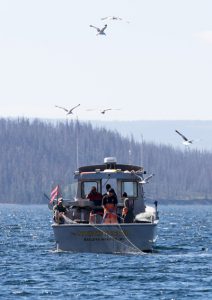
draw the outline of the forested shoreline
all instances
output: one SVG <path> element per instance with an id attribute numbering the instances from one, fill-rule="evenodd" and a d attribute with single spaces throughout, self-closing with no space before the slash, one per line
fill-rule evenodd
<path id="1" fill-rule="evenodd" d="M 59 183 L 63 192 L 63 196 L 68 198 L 72 197 L 70 185 L 73 181 L 73 173 L 78 166 L 103 163 L 104 157 L 115 156 L 119 163 L 130 163 L 138 165 L 142 164 L 147 172 L 155 174 L 150 183 L 145 186 L 145 195 L 147 199 L 157 199 L 162 201 L 198 200 L 202 201 L 212 199 L 212 152 L 188 150 L 182 151 L 169 146 L 143 142 L 141 145 L 132 138 L 124 138 L 117 132 L 107 130 L 103 128 L 94 128 L 91 123 L 87 123 L 70 120 L 65 122 L 49 122 L 19 118 L 14 120 L 1 118 L 0 123 L 0 143 L 1 147 L 0 164 L 0 203 L 9 203 L 40 204 L 46 201 L 42 193 L 50 194 L 51 189 Z"/>

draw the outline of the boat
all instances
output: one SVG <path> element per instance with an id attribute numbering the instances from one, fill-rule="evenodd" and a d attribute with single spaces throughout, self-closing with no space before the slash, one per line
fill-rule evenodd
<path id="1" fill-rule="evenodd" d="M 106 157 L 103 164 L 97 165 L 92 165 L 79 167 L 74 173 L 74 177 L 76 182 L 76 195 L 74 199 L 63 199 L 63 204 L 67 210 L 62 223 L 53 220 L 52 226 L 55 238 L 57 250 L 76 252 L 99 253 L 118 253 L 122 254 L 129 253 L 143 253 L 152 251 L 157 237 L 157 225 L 159 221 L 159 216 L 157 208 L 157 200 L 151 205 L 145 205 L 144 196 L 145 171 L 143 167 L 129 164 L 119 164 L 115 157 Z M 102 206 L 95 206 L 93 201 L 87 198 L 91 187 L 95 186 L 99 193 L 103 194 L 107 192 L 105 188 L 109 183 L 113 188 L 117 196 L 117 204 L 116 208 L 117 222 L 106 224 L 102 215 L 95 213 L 98 209 L 101 211 Z M 122 195 L 126 193 L 132 204 L 134 217 L 129 223 L 123 222 L 122 215 L 124 204 Z M 57 203 L 57 199 L 54 199 L 51 208 Z"/>

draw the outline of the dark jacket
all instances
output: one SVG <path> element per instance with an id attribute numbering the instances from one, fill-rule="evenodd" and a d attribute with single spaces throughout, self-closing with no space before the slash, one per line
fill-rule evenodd
<path id="1" fill-rule="evenodd" d="M 62 204 L 58 204 L 54 206 L 54 210 L 56 210 L 60 212 L 64 212 L 64 214 L 67 210 L 66 207 Z"/>
<path id="2" fill-rule="evenodd" d="M 101 206 L 102 202 L 102 194 L 98 192 L 91 192 L 87 195 L 86 199 L 87 198 L 94 203 L 95 206 Z"/>
<path id="3" fill-rule="evenodd" d="M 112 204 L 117 205 L 118 201 L 116 195 L 108 196 L 110 195 L 105 195 L 103 198 L 102 203 L 104 207 L 106 204 Z"/>

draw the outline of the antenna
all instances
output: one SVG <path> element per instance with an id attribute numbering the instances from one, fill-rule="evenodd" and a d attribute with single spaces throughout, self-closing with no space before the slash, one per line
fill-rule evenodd
<path id="1" fill-rule="evenodd" d="M 132 163 L 132 152 L 130 148 L 128 152 L 129 156 L 129 165 L 133 164 Z"/>
<path id="2" fill-rule="evenodd" d="M 141 132 L 141 142 L 140 157 L 140 166 L 143 166 L 144 164 L 144 156 L 143 141 L 143 135 Z"/>

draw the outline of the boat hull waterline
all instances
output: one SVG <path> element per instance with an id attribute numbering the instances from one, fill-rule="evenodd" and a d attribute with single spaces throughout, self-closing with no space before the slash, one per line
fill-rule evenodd
<path id="1" fill-rule="evenodd" d="M 57 250 L 76 252 L 106 253 L 126 253 L 151 252 L 153 249 L 153 245 L 156 239 L 156 232 L 157 222 L 152 223 L 146 223 L 138 224 L 140 223 L 128 224 L 80 224 L 52 224 L 57 247 Z"/>

